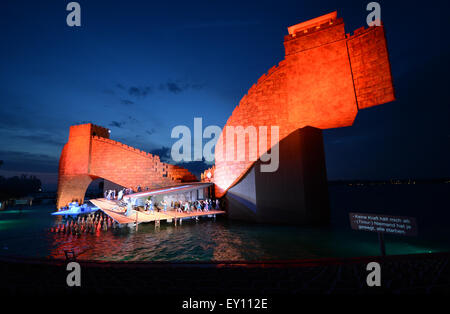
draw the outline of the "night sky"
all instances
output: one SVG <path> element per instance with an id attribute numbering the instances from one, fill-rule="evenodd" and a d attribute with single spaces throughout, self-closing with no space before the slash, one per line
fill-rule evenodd
<path id="1" fill-rule="evenodd" d="M 66 22 L 66 5 L 71 1 L 1 1 L 0 31 L 2 40 L 0 55 L 0 160 L 4 161 L 0 175 L 34 174 L 40 178 L 47 189 L 55 190 L 59 155 L 67 138 L 70 125 L 88 122 L 111 128 L 111 138 L 156 154 L 167 160 L 168 149 L 177 139 L 170 139 L 170 131 L 177 125 L 193 126 L 193 117 L 202 117 L 204 126 L 213 124 L 222 127 L 241 98 L 260 76 L 284 58 L 283 36 L 287 34 L 287 27 L 335 10 L 344 18 L 347 33 L 365 25 L 367 1 L 203 1 L 80 1 L 82 27 L 67 27 Z M 353 127 L 324 131 L 328 176 L 329 180 L 346 179 L 432 178 L 450 177 L 449 40 L 449 1 L 381 1 L 381 17 L 385 27 L 397 101 L 360 111 Z"/>

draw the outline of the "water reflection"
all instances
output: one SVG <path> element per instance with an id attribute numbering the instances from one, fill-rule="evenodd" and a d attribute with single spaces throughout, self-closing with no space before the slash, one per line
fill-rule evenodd
<path id="1" fill-rule="evenodd" d="M 155 230 L 154 224 L 140 225 L 137 231 L 133 228 L 124 227 L 92 234 L 85 234 L 77 235 L 54 233 L 48 234 L 52 239 L 50 257 L 55 258 L 64 258 L 66 250 L 74 250 L 79 259 L 95 259 L 116 261 L 120 260 L 137 261 L 195 261 L 218 260 L 243 260 L 249 257 L 256 257 L 261 255 L 261 245 L 254 239 L 243 240 L 241 234 L 231 232 L 221 222 L 207 221 L 196 222 L 192 221 L 186 222 L 179 226 L 166 224 Z"/>
<path id="2" fill-rule="evenodd" d="M 360 256 L 375 255 L 380 254 L 376 234 L 351 231 L 347 227 L 335 226 L 328 228 L 316 228 L 247 224 L 220 219 L 214 220 L 205 218 L 198 221 L 185 221 L 180 225 L 161 223 L 160 229 L 155 229 L 154 224 L 141 224 L 137 230 L 133 228 L 110 229 L 93 233 L 83 233 L 79 235 L 48 232 L 49 228 L 62 222 L 49 215 L 53 208 L 34 208 L 20 213 L 13 210 L 0 213 L 0 255 L 34 257 L 65 258 L 65 250 L 74 250 L 78 258 L 83 260 L 136 261 L 231 261 L 277 260 L 329 257 Z M 386 237 L 387 254 L 403 254 L 432 252 L 448 250 L 448 244 L 419 238 L 393 237 Z"/>

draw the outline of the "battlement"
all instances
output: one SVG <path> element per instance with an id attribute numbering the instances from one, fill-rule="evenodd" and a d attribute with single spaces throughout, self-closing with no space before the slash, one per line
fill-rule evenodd
<path id="1" fill-rule="evenodd" d="M 110 130 L 101 126 L 95 125 L 91 123 L 86 123 L 88 124 L 82 124 L 70 126 L 70 128 L 69 137 L 84 136 L 97 136 L 105 138 L 109 138 Z"/>
<path id="2" fill-rule="evenodd" d="M 103 142 L 115 145 L 130 152 L 131 152 L 147 157 L 159 162 L 159 156 L 149 153 L 125 144 L 108 138 L 105 138 L 97 136 L 93 136 L 93 140 L 98 140 Z"/>
<path id="3" fill-rule="evenodd" d="M 338 25 L 343 24 L 343 20 L 342 18 L 338 18 L 338 19 L 325 22 L 319 25 L 316 25 L 312 27 L 304 29 L 298 30 L 294 33 L 286 35 L 285 34 L 284 41 L 286 41 L 295 40 L 296 38 L 313 34 L 325 29 Z"/>
<path id="4" fill-rule="evenodd" d="M 259 86 L 264 85 L 262 84 L 285 65 L 285 60 L 281 60 L 278 64 L 273 66 L 257 80 L 257 82 L 253 84 L 246 94 L 242 97 L 239 103 L 235 108 L 233 112 L 238 109 L 241 105 L 245 105 L 247 101 L 248 97 L 256 92 Z"/>
<path id="5" fill-rule="evenodd" d="M 344 40 L 346 38 L 345 33 L 344 23 L 342 18 L 337 18 L 339 19 L 332 20 L 307 28 L 302 28 L 291 34 L 285 36 L 284 40 L 285 52 L 286 57 L 290 56 L 290 55 L 314 48 L 340 40 Z"/>
<path id="6" fill-rule="evenodd" d="M 378 27 L 383 27 L 383 24 L 381 20 L 380 22 L 380 26 L 375 26 L 367 27 L 363 26 L 353 31 L 353 34 L 350 33 L 346 35 L 347 39 L 353 39 L 366 33 L 372 31 Z"/>
<path id="7" fill-rule="evenodd" d="M 96 136 L 105 138 L 109 138 L 110 136 L 110 130 L 107 128 L 100 126 L 92 124 L 92 136 Z"/>
<path id="8" fill-rule="evenodd" d="M 298 32 L 310 29 L 321 25 L 327 23 L 331 22 L 337 18 L 337 11 L 332 12 L 315 18 L 307 21 L 302 22 L 292 26 L 288 27 L 288 30 L 289 34 L 294 34 Z"/>
<path id="9" fill-rule="evenodd" d="M 101 142 L 110 144 L 125 150 L 129 152 L 137 154 L 141 156 L 149 159 L 152 163 L 152 169 L 155 169 L 159 174 L 164 175 L 171 179 L 175 181 L 180 180 L 195 181 L 196 177 L 187 170 L 179 166 L 165 163 L 160 161 L 160 157 L 144 151 L 116 141 L 110 139 L 104 138 L 98 136 L 94 136 L 93 139 Z"/>

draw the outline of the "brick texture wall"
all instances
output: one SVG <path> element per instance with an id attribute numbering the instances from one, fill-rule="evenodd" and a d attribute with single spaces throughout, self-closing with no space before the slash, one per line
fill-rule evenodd
<path id="1" fill-rule="evenodd" d="M 394 100 L 394 89 L 392 81 L 391 72 L 384 30 L 382 26 L 379 27 L 361 28 L 355 31 L 353 36 L 349 36 L 347 43 L 352 70 L 357 101 L 359 109 L 362 109 L 381 104 Z"/>
<path id="2" fill-rule="evenodd" d="M 196 177 L 187 170 L 177 166 L 161 162 L 159 157 L 110 139 L 108 130 L 92 124 L 71 126 L 68 141 L 63 148 L 60 159 L 57 204 L 58 209 L 73 201 L 83 202 L 86 189 L 92 181 L 98 178 L 103 178 L 125 187 L 130 187 L 136 190 L 137 186 L 153 188 L 168 186 L 183 182 L 197 181 Z"/>
<path id="3" fill-rule="evenodd" d="M 358 29 L 354 35 L 345 34 L 344 21 L 340 18 L 336 18 L 284 37 L 285 58 L 260 77 L 244 96 L 232 113 L 225 126 L 255 126 L 258 130 L 258 126 L 279 126 L 279 141 L 300 128 L 307 126 L 323 129 L 343 127 L 352 125 L 359 109 L 389 102 L 395 100 L 383 26 Z M 217 152 L 221 151 L 226 156 L 226 134 L 225 127 L 216 146 L 216 155 L 215 168 L 211 171 L 217 197 L 220 197 L 244 175 L 254 162 L 248 157 L 255 153 L 258 158 L 267 151 L 260 151 L 247 136 L 245 142 L 246 152 L 245 161 L 229 161 L 218 159 Z M 236 139 L 234 145 L 235 155 L 238 147 Z M 268 136 L 268 148 L 270 148 L 270 136 Z"/>

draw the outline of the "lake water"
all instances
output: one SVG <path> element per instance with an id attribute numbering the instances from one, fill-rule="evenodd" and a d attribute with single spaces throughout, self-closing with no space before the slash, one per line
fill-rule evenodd
<path id="1" fill-rule="evenodd" d="M 210 218 L 186 221 L 180 226 L 162 222 L 160 228 L 156 231 L 153 224 L 141 224 L 138 229 L 124 228 L 104 231 L 94 234 L 70 235 L 50 233 L 48 229 L 59 221 L 49 214 L 55 210 L 52 205 L 42 205 L 26 208 L 21 212 L 14 207 L 0 212 L 0 255 L 45 258 L 64 258 L 64 250 L 74 249 L 79 259 L 121 261 L 127 260 L 140 261 L 212 261 L 235 260 L 245 261 L 260 260 L 287 260 L 311 258 L 364 256 L 379 255 L 379 247 L 377 233 L 351 231 L 348 219 L 348 212 L 368 212 L 417 217 L 419 237 L 385 236 L 387 254 L 402 254 L 450 251 L 449 204 L 450 184 L 437 184 L 435 185 L 411 185 L 359 187 L 331 186 L 330 193 L 332 218 L 330 226 L 325 228 L 307 228 L 303 227 L 263 225 L 230 221 L 225 218 L 219 218 L 215 221 Z"/>

